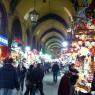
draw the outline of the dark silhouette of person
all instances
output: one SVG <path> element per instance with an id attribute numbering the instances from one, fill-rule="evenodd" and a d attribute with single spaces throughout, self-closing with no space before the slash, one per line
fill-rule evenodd
<path id="1" fill-rule="evenodd" d="M 19 85 L 22 91 L 23 91 L 24 85 L 25 74 L 26 72 L 27 71 L 22 62 L 20 62 L 17 68 L 18 77 L 19 81 Z"/>
<path id="2" fill-rule="evenodd" d="M 32 78 L 33 84 L 35 84 L 33 88 L 35 89 L 32 89 L 32 91 L 33 95 L 35 95 L 36 90 L 38 89 L 39 90 L 41 95 L 44 95 L 43 88 L 43 81 L 44 73 L 44 69 L 42 68 L 40 63 L 38 63 L 36 67 L 33 69 L 32 74 Z"/>
<path id="3" fill-rule="evenodd" d="M 76 71 L 75 64 L 70 64 L 69 67 L 69 71 L 73 73 L 73 72 L 77 74 L 78 73 L 79 73 L 77 69 Z"/>
<path id="4" fill-rule="evenodd" d="M 34 95 L 32 93 L 32 90 L 34 86 L 32 78 L 32 74 L 33 68 L 34 66 L 31 64 L 26 74 L 26 90 L 24 95 L 29 95 L 30 92 L 30 95 Z"/>
<path id="5" fill-rule="evenodd" d="M 75 95 L 76 93 L 75 94 L 75 90 L 74 86 L 79 76 L 78 75 L 76 72 L 77 71 L 68 71 L 70 72 L 66 72 L 62 77 L 59 85 L 58 91 L 58 95 Z"/>
<path id="6" fill-rule="evenodd" d="M 59 64 L 58 66 L 57 62 L 55 62 L 52 67 L 53 75 L 53 79 L 54 83 L 57 83 L 57 79 L 59 70 Z"/>
<path id="7" fill-rule="evenodd" d="M 0 95 L 13 95 L 13 89 L 15 89 L 15 87 L 18 91 L 19 89 L 18 76 L 17 75 L 16 68 L 12 65 L 13 61 L 13 59 L 11 58 L 6 59 L 4 60 L 4 64 L 2 68 L 0 68 Z"/>

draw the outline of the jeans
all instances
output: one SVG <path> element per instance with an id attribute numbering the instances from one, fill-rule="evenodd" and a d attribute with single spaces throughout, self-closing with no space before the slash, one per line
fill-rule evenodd
<path id="1" fill-rule="evenodd" d="M 10 89 L 1 88 L 0 91 L 0 95 L 13 95 L 13 91 L 14 90 Z"/>

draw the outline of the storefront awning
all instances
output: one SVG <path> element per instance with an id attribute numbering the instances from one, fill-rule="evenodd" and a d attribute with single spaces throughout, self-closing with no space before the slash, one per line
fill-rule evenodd
<path id="1" fill-rule="evenodd" d="M 0 35 L 0 44 L 6 46 L 8 46 L 8 38 L 7 38 L 2 35 Z"/>

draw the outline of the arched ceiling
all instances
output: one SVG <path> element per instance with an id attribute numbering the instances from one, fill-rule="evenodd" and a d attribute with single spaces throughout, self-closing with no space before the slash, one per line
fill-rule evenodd
<path id="1" fill-rule="evenodd" d="M 69 22 L 68 17 L 68 13 L 63 9 L 66 8 L 67 8 L 71 15 L 74 14 L 75 14 L 75 12 L 74 7 L 73 7 L 71 2 L 69 1 L 71 0 L 59 0 L 61 1 L 57 0 L 46 0 L 45 4 L 43 1 L 44 0 L 35 0 L 35 8 L 40 15 L 40 17 L 46 16 L 44 15 L 51 13 L 49 12 L 54 13 L 58 15 L 63 18 L 65 18 L 66 21 Z M 33 10 L 34 8 L 34 0 L 29 0 L 25 1 L 27 0 L 23 0 L 17 5 L 16 10 L 18 10 L 18 11 L 21 15 L 22 17 L 29 14 L 29 12 Z"/>
<path id="2" fill-rule="evenodd" d="M 32 33 L 40 43 L 43 43 L 46 47 L 50 49 L 51 48 L 56 48 L 54 47 L 58 48 L 62 47 L 61 45 L 62 41 L 66 39 L 68 35 L 67 31 L 66 31 L 71 24 L 72 20 L 73 22 L 73 17 L 75 14 L 76 13 L 75 8 L 70 0 L 44 0 L 47 2 L 43 2 L 43 0 L 35 0 L 35 9 L 40 15 L 39 20 L 38 18 L 38 23 L 35 28 L 33 32 L 32 30 Z M 34 8 L 34 0 L 20 0 L 19 4 L 17 4 L 16 9 L 16 10 L 20 15 L 20 16 L 24 18 L 26 22 L 30 22 L 29 14 Z"/>
<path id="3" fill-rule="evenodd" d="M 60 50 L 62 48 L 58 45 L 52 45 L 52 47 L 51 45 L 49 49 L 51 50 L 56 49 Z"/>
<path id="4" fill-rule="evenodd" d="M 51 40 L 53 41 L 50 40 L 46 45 L 47 48 L 48 46 L 54 43 L 56 43 L 60 44 L 61 48 L 62 47 L 62 43 L 58 40 Z"/>
<path id="5" fill-rule="evenodd" d="M 60 43 L 58 44 L 62 45 L 62 41 L 61 41 L 58 39 L 54 38 L 44 43 L 46 47 L 50 44 L 53 43 Z"/>
<path id="6" fill-rule="evenodd" d="M 62 32 L 57 29 L 53 28 L 49 29 L 42 34 L 40 38 L 41 41 L 44 37 L 45 36 L 49 34 L 49 33 L 53 33 L 54 34 L 59 35 L 64 38 L 65 38 L 65 36 Z"/>
<path id="7" fill-rule="evenodd" d="M 49 32 L 43 36 L 40 40 L 44 43 L 46 40 L 47 39 L 50 37 L 55 36 L 60 37 L 61 40 L 64 41 L 64 36 L 63 36 L 55 31 L 50 31 L 52 32 Z"/>
<path id="8" fill-rule="evenodd" d="M 57 47 L 62 48 L 62 46 L 58 43 L 54 43 L 50 44 L 46 47 L 49 49 L 51 49 L 53 47 Z"/>
<path id="9" fill-rule="evenodd" d="M 35 29 L 34 34 L 34 35 L 38 36 L 38 40 L 42 34 L 48 30 L 52 28 L 54 28 L 62 32 L 65 37 L 67 35 L 66 30 L 64 26 L 61 22 L 57 21 L 58 20 L 48 19 L 50 20 L 46 20 L 44 21 L 38 25 L 37 26 Z"/>
<path id="10" fill-rule="evenodd" d="M 57 36 L 50 36 L 49 38 L 45 40 L 44 44 L 47 44 L 48 41 L 53 39 L 56 40 L 54 39 L 59 40 L 62 42 L 64 40 Z"/>

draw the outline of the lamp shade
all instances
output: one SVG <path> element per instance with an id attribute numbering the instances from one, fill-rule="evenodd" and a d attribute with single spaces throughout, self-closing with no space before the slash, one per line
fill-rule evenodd
<path id="1" fill-rule="evenodd" d="M 39 13 L 35 10 L 32 10 L 34 11 L 31 11 L 29 15 L 30 15 L 30 18 L 32 22 L 37 22 L 37 21 L 39 17 Z"/>

